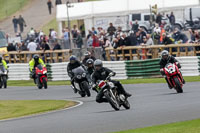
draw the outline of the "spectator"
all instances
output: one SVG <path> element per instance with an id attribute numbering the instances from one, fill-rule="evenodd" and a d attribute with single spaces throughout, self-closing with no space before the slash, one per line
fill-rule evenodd
<path id="1" fill-rule="evenodd" d="M 24 19 L 21 15 L 19 15 L 18 22 L 20 29 L 20 33 L 23 33 L 24 29 L 25 26 L 26 28 L 26 23 Z"/>
<path id="2" fill-rule="evenodd" d="M 21 43 L 17 42 L 15 45 L 16 47 L 16 51 L 20 52 L 21 50 L 22 52 L 21 47 Z"/>
<path id="3" fill-rule="evenodd" d="M 153 39 L 152 39 L 150 34 L 147 34 L 146 36 L 146 40 L 145 42 L 143 37 L 143 40 L 145 45 L 154 45 Z"/>
<path id="4" fill-rule="evenodd" d="M 16 51 L 16 49 L 14 45 L 12 44 L 14 43 L 8 43 L 7 51 L 9 52 L 12 51 Z"/>
<path id="5" fill-rule="evenodd" d="M 174 32 L 173 37 L 174 38 L 176 43 L 187 43 L 188 39 L 188 37 L 183 33 L 182 33 L 176 28 Z"/>
<path id="6" fill-rule="evenodd" d="M 66 28 L 64 30 L 63 40 L 64 39 L 65 48 L 67 49 L 71 49 L 70 42 L 70 35 L 69 30 L 70 29 Z"/>
<path id="7" fill-rule="evenodd" d="M 50 50 L 50 48 L 47 42 L 45 41 L 47 40 L 43 40 L 42 45 L 42 47 L 41 47 L 43 51 Z"/>
<path id="8" fill-rule="evenodd" d="M 173 13 L 172 11 L 170 16 L 167 15 L 167 16 L 169 19 L 171 26 L 172 24 L 172 30 L 175 24 L 175 20 L 176 22 L 174 14 Z"/>
<path id="9" fill-rule="evenodd" d="M 77 25 L 74 25 L 72 31 L 71 30 L 73 39 L 76 39 L 77 38 L 77 34 L 78 28 L 77 30 Z"/>
<path id="10" fill-rule="evenodd" d="M 61 50 L 62 49 L 59 43 L 58 44 L 58 40 L 55 40 L 54 45 L 53 51 L 54 50 Z"/>
<path id="11" fill-rule="evenodd" d="M 156 17 L 156 24 L 157 22 L 160 26 L 161 25 L 162 17 L 162 16 L 159 12 L 158 15 Z"/>
<path id="12" fill-rule="evenodd" d="M 137 32 L 139 27 L 138 20 L 135 20 L 135 22 L 132 26 L 132 30 L 135 32 Z"/>
<path id="13" fill-rule="evenodd" d="M 138 45 L 137 38 L 136 39 L 136 34 L 135 34 L 131 31 L 129 36 L 130 46 L 134 46 Z"/>
<path id="14" fill-rule="evenodd" d="M 57 32 L 53 29 L 51 29 L 51 36 L 50 34 L 51 38 L 52 39 L 57 39 Z"/>
<path id="15" fill-rule="evenodd" d="M 98 37 L 94 34 L 92 36 L 93 43 L 92 41 L 92 46 L 95 47 L 99 47 L 99 41 Z"/>
<path id="16" fill-rule="evenodd" d="M 14 32 L 17 33 L 18 31 L 18 20 L 19 19 L 15 18 L 15 16 L 13 16 L 13 20 L 12 20 L 14 28 Z"/>
<path id="17" fill-rule="evenodd" d="M 170 44 L 174 44 L 174 39 L 170 37 L 167 36 L 166 33 L 164 33 L 162 34 L 163 40 L 162 44 L 166 45 Z"/>
<path id="18" fill-rule="evenodd" d="M 109 32 L 109 36 L 115 35 L 114 34 L 116 30 L 116 29 L 111 22 L 110 25 L 107 30 L 108 34 Z"/>
<path id="19" fill-rule="evenodd" d="M 80 31 L 77 31 L 77 37 L 76 42 L 77 48 L 82 48 L 83 42 L 82 35 L 81 37 Z"/>
<path id="20" fill-rule="evenodd" d="M 54 46 L 53 50 L 61 50 L 62 49 L 59 43 L 58 44 L 58 40 L 55 40 Z M 58 53 L 58 56 L 62 56 L 62 53 Z M 61 63 L 61 60 L 60 61 Z"/>
<path id="21" fill-rule="evenodd" d="M 49 13 L 50 15 L 52 13 L 51 9 L 53 8 L 52 1 L 50 0 L 48 0 L 47 4 Z"/>
<path id="22" fill-rule="evenodd" d="M 97 32 L 93 26 L 92 28 L 92 32 L 93 34 L 97 34 Z"/>
<path id="23" fill-rule="evenodd" d="M 35 40 L 31 39 L 30 42 L 27 47 L 29 51 L 34 52 L 35 52 L 38 46 L 37 45 L 34 41 Z"/>
<path id="24" fill-rule="evenodd" d="M 22 40 L 21 51 L 27 51 L 28 50 L 26 45 L 25 44 L 24 40 L 23 42 Z"/>
<path id="25" fill-rule="evenodd" d="M 107 62 L 106 51 L 105 49 L 109 47 L 113 47 L 111 45 L 111 43 L 108 38 L 105 37 L 103 41 L 102 50 L 102 56 L 105 62 L 106 60 Z"/>
<path id="26" fill-rule="evenodd" d="M 60 4 L 62 4 L 62 0 L 56 0 L 55 3 L 56 6 Z"/>
<path id="27" fill-rule="evenodd" d="M 92 47 L 93 41 L 93 35 L 91 31 L 89 31 L 89 34 L 87 36 L 87 47 Z"/>

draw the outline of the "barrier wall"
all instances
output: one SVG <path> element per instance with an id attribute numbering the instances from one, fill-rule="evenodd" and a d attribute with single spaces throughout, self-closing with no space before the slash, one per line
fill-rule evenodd
<path id="1" fill-rule="evenodd" d="M 126 61 L 125 64 L 126 62 L 126 66 L 127 74 L 128 78 L 137 78 L 135 77 L 139 78 L 142 77 L 140 78 L 149 77 L 159 77 L 160 75 L 160 70 L 159 63 L 160 59 L 153 59 L 149 60 L 145 60 L 131 61 Z"/>
<path id="2" fill-rule="evenodd" d="M 124 61 L 107 61 L 103 62 L 104 66 L 116 72 L 116 76 L 112 78 L 114 79 L 118 79 L 137 78 L 142 78 L 157 77 L 161 77 L 160 72 L 160 68 L 159 63 L 160 59 L 150 59 L 152 60 Z M 183 74 L 183 76 L 199 76 L 200 74 L 200 57 L 192 56 L 190 57 L 178 57 L 176 58 L 180 63 L 182 67 L 181 70 Z M 48 79 L 51 80 L 55 81 L 60 80 L 70 80 L 69 76 L 67 74 L 67 62 L 62 62 L 64 63 L 55 63 L 47 64 L 48 74 Z M 9 68 L 9 79 L 7 80 L 30 80 L 30 76 L 29 67 L 27 63 L 23 63 L 25 64 L 8 64 Z"/>

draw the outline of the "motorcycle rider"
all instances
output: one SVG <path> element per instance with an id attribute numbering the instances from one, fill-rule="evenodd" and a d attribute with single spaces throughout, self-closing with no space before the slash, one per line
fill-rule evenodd
<path id="1" fill-rule="evenodd" d="M 165 75 L 164 68 L 168 63 L 173 63 L 171 64 L 176 63 L 177 66 L 180 70 L 181 66 L 180 64 L 175 58 L 175 57 L 169 55 L 169 52 L 167 50 L 163 50 L 161 53 L 160 67 L 160 71 L 163 76 Z M 168 82 L 167 77 L 165 77 L 166 82 L 167 82 L 170 89 L 172 89 L 172 88 Z M 185 80 L 183 78 L 183 84 L 185 84 Z M 182 77 L 182 74 L 181 75 Z"/>
<path id="2" fill-rule="evenodd" d="M 93 75 L 92 74 L 94 71 L 95 70 L 94 65 L 94 61 L 92 59 L 88 59 L 86 62 L 87 66 L 87 73 L 88 71 L 89 75 Z"/>
<path id="3" fill-rule="evenodd" d="M 82 66 L 84 70 L 85 68 L 80 61 L 78 61 L 77 57 L 75 55 L 71 55 L 73 56 L 70 56 L 69 60 L 71 61 L 68 63 L 67 70 L 68 74 L 71 79 L 72 89 L 73 87 L 74 93 L 77 93 L 77 89 L 75 88 L 74 81 L 74 75 L 72 71 L 72 70 L 81 66 Z M 86 76 L 89 83 L 91 82 L 91 78 L 90 80 L 89 75 L 88 73 L 87 76 Z"/>
<path id="4" fill-rule="evenodd" d="M 35 54 L 32 59 L 29 63 L 30 70 L 32 77 L 33 78 L 35 83 L 37 82 L 35 81 L 36 79 L 35 67 L 39 66 L 37 65 L 42 65 L 43 67 L 47 67 L 46 66 L 41 58 L 40 59 L 38 54 Z"/>
<path id="5" fill-rule="evenodd" d="M 94 63 L 95 70 L 93 74 L 92 75 L 92 79 L 94 83 L 96 83 L 100 80 L 106 80 L 107 76 L 108 77 L 111 73 L 114 77 L 116 73 L 109 69 L 105 67 L 103 67 L 103 64 L 101 60 L 97 59 Z M 115 86 L 117 86 L 118 91 L 123 94 L 127 97 L 129 97 L 132 95 L 128 93 L 127 93 L 119 81 L 117 81 L 111 80 L 112 84 L 113 82 Z M 96 98 L 96 102 L 101 103 L 103 102 L 107 102 L 107 99 L 102 97 L 104 96 L 103 94 L 103 90 L 100 90 L 97 95 Z M 95 86 L 92 87 L 95 88 Z"/>
<path id="6" fill-rule="evenodd" d="M 3 65 L 6 70 L 8 69 L 7 64 L 5 60 L 4 61 L 1 54 L 0 57 L 0 65 Z"/>
<path id="7" fill-rule="evenodd" d="M 86 53 L 85 51 L 85 55 L 84 53 L 85 57 L 82 62 L 86 67 L 87 65 L 87 63 L 86 63 L 88 59 L 92 59 L 94 61 L 97 59 L 93 56 L 91 54 L 88 50 Z"/>

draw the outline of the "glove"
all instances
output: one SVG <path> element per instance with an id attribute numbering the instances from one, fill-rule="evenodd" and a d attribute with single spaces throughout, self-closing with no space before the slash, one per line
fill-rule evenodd
<path id="1" fill-rule="evenodd" d="M 115 72 L 111 72 L 109 75 L 110 76 L 115 76 L 117 74 Z"/>

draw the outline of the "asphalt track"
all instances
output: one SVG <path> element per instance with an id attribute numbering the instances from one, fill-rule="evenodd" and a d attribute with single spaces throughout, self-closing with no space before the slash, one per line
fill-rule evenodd
<path id="1" fill-rule="evenodd" d="M 131 110 L 126 110 L 122 109 L 119 111 L 114 111 L 109 104 L 99 104 L 95 102 L 95 92 L 92 93 L 92 97 L 88 98 L 80 98 L 78 94 L 73 94 L 73 92 L 69 86 L 50 86 L 48 90 L 39 90 L 34 87 L 10 87 L 7 89 L 0 89 L 0 100 L 11 100 L 44 99 L 71 99 L 83 101 L 83 105 L 72 109 L 55 112 L 26 118 L 11 120 L 4 121 L 0 121 L 0 133 L 105 133 L 122 130 L 132 129 L 149 126 L 168 123 L 186 120 L 190 120 L 200 118 L 200 82 L 193 83 L 187 83 L 184 87 L 184 94 L 176 94 L 174 90 L 169 90 L 166 84 L 146 84 L 124 85 L 127 90 L 134 95 L 129 99 L 131 106 Z"/>

